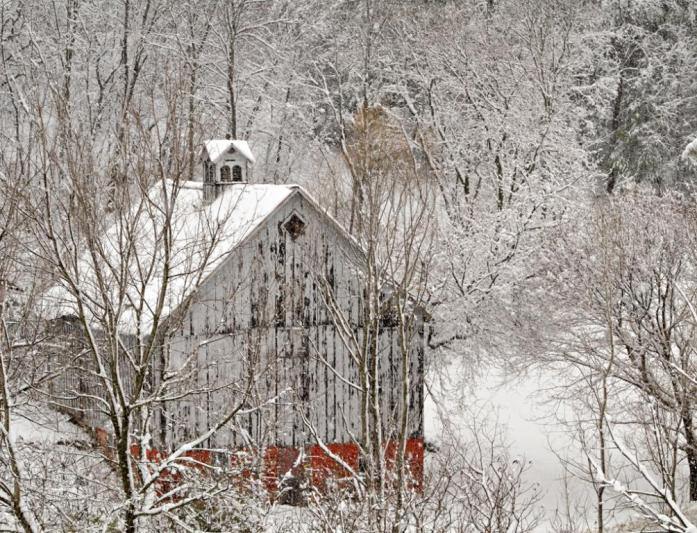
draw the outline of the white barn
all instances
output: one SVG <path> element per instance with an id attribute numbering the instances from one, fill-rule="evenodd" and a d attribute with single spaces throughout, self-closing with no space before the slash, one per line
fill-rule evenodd
<path id="1" fill-rule="evenodd" d="M 360 394 L 352 384 L 358 383 L 358 372 L 321 294 L 320 280 L 330 287 L 338 306 L 359 334 L 362 326 L 363 298 L 361 280 L 363 253 L 353 238 L 298 185 L 255 184 L 250 178 L 254 156 L 245 141 L 215 140 L 206 142 L 202 154 L 202 181 L 170 184 L 178 190 L 173 233 L 183 253 L 174 273 L 166 314 L 177 319 L 151 369 L 153 385 L 168 372 L 193 360 L 193 370 L 185 385 L 192 392 L 162 403 L 155 416 L 154 445 L 168 449 L 210 429 L 232 403 L 230 384 L 254 372 L 254 398 L 265 406 L 242 417 L 237 426 L 220 429 L 203 446 L 212 449 L 258 446 L 298 451 L 318 441 L 354 446 L 361 427 Z M 381 407 L 389 426 L 390 417 L 398 421 L 400 367 L 398 328 L 386 317 L 380 328 Z M 412 390 L 408 424 L 411 447 L 423 449 L 423 382 L 425 347 L 423 322 L 414 334 L 409 372 Z M 64 407 L 77 413 L 88 426 L 107 426 L 86 395 L 69 393 L 92 390 L 89 377 L 74 373 L 54 383 L 53 392 L 67 399 Z M 57 286 L 47 294 L 55 309 L 54 316 L 65 318 L 75 314 L 74 302 L 66 288 Z M 203 234 L 216 242 L 203 268 L 192 276 L 192 249 Z M 124 314 L 127 334 L 147 331 L 147 319 Z"/>

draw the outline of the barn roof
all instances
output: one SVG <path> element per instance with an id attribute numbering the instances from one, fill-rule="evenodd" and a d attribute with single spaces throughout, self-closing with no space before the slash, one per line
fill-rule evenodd
<path id="1" fill-rule="evenodd" d="M 217 163 L 228 150 L 233 147 L 252 164 L 255 162 L 255 158 L 247 142 L 242 140 L 207 140 L 204 144 L 205 151 L 212 163 Z"/>
<path id="2" fill-rule="evenodd" d="M 210 203 L 203 203 L 202 182 L 173 182 L 168 180 L 152 187 L 140 205 L 134 207 L 128 215 L 118 220 L 105 232 L 99 256 L 95 257 L 86 252 L 79 258 L 76 270 L 80 281 L 79 289 L 83 296 L 82 301 L 89 301 L 89 313 L 92 317 L 102 315 L 107 303 L 114 308 L 123 300 L 122 328 L 125 332 L 146 334 L 150 329 L 164 275 L 163 241 L 166 224 L 164 211 L 159 208 L 169 198 L 176 198 L 172 212 L 172 244 L 168 296 L 161 316 L 167 316 L 186 300 L 247 236 L 291 196 L 302 189 L 294 185 L 246 184 L 228 186 L 223 194 Z M 77 314 L 76 301 L 70 288 L 64 284 L 58 284 L 45 293 L 43 300 L 47 319 Z M 127 236 L 126 228 L 139 228 L 135 239 Z M 135 309 L 138 302 L 146 303 L 139 319 Z M 128 280 L 126 290 L 118 291 L 124 284 L 123 279 Z M 108 295 L 108 302 L 104 302 L 104 293 Z M 313 202 L 303 190 L 303 195 Z"/>

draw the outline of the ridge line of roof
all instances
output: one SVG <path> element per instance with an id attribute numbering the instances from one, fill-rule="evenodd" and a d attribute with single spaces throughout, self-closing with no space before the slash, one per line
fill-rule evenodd
<path id="1" fill-rule="evenodd" d="M 364 251 L 356 239 L 331 215 L 299 184 L 234 184 L 237 186 L 245 187 L 251 185 L 263 185 L 267 187 L 272 187 L 285 188 L 290 190 L 289 194 L 264 216 L 260 218 L 252 229 L 226 253 L 227 257 L 220 262 L 215 268 L 204 277 L 181 304 L 170 311 L 165 318 L 169 318 L 177 309 L 183 305 L 187 299 L 193 298 L 216 272 L 223 268 L 233 253 L 256 235 L 266 220 L 292 199 L 295 194 L 299 194 L 304 198 L 319 212 L 329 220 L 356 250 L 363 257 Z"/>

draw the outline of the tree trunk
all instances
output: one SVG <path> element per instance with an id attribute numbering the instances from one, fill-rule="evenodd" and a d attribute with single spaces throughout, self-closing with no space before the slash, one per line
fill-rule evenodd
<path id="1" fill-rule="evenodd" d="M 196 75 L 195 52 L 192 48 L 192 57 L 189 76 L 189 89 L 190 93 L 188 97 L 188 115 L 187 126 L 188 170 L 187 172 L 189 180 L 193 180 L 194 173 L 195 159 L 194 134 L 195 108 Z"/>
<path id="2" fill-rule="evenodd" d="M 115 432 L 118 461 L 119 473 L 124 494 L 127 503 L 124 512 L 124 531 L 127 533 L 136 533 L 136 512 L 133 489 L 129 444 L 130 421 L 129 416 L 125 414 L 118 423 L 116 417 L 111 417 Z"/>
<path id="3" fill-rule="evenodd" d="M 233 139 L 237 139 L 237 105 L 235 91 L 235 47 L 236 45 L 234 31 L 232 29 L 229 42 L 227 73 L 227 84 L 229 104 L 229 133 Z"/>
<path id="4" fill-rule="evenodd" d="M 685 450 L 688 465 L 689 475 L 689 501 L 697 501 L 697 440 L 694 431 L 692 416 L 685 408 L 683 415 L 683 421 L 686 441 Z"/>

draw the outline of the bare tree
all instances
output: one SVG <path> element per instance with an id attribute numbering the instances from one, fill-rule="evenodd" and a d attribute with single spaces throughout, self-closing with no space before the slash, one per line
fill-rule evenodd
<path id="1" fill-rule="evenodd" d="M 396 121 L 379 108 L 364 107 L 357 115 L 346 136 L 344 156 L 354 183 L 358 184 L 361 198 L 355 234 L 364 254 L 356 268 L 361 299 L 358 321 L 350 316 L 342 295 L 337 293 L 331 279 L 318 271 L 322 294 L 331 318 L 350 357 L 357 381 L 349 384 L 360 395 L 360 434 L 354 436 L 360 450 L 363 474 L 347 467 L 369 505 L 377 511 L 368 519 L 374 528 L 397 531 L 405 527 L 407 494 L 415 482 L 407 455 L 407 439 L 423 432 L 421 420 L 424 354 L 418 340 L 423 338 L 427 314 L 425 308 L 428 274 L 428 253 L 432 236 L 431 229 L 432 197 L 426 183 L 419 181 L 419 164 L 404 132 Z M 386 400 L 388 396 L 396 398 L 393 406 Z M 389 448 L 395 450 L 393 458 L 388 459 Z"/>
<path id="2" fill-rule="evenodd" d="M 468 410 L 466 427 L 451 426 L 437 449 L 429 454 L 429 466 L 426 471 L 421 490 L 406 491 L 402 510 L 403 516 L 397 531 L 413 529 L 431 533 L 459 532 L 494 533 L 503 531 L 521 533 L 534 531 L 539 525 L 542 514 L 539 505 L 541 494 L 540 487 L 527 481 L 526 474 L 530 465 L 524 458 L 511 455 L 508 444 L 503 437 L 506 428 L 496 420 Z M 334 531 L 338 525 L 344 530 L 358 531 L 390 531 L 390 521 L 376 522 L 374 504 L 367 498 L 355 498 L 350 492 L 337 487 L 325 495 L 313 498 L 310 510 L 322 531 Z"/>
<path id="3" fill-rule="evenodd" d="M 597 474 L 598 481 L 604 484 L 627 500 L 634 510 L 639 512 L 645 520 L 639 527 L 647 527 L 657 526 L 667 533 L 693 533 L 697 528 L 684 512 L 673 496 L 670 490 L 658 481 L 637 454 L 635 450 L 631 450 L 615 433 L 612 428 L 613 422 L 608 420 L 608 433 L 613 444 L 625 459 L 640 475 L 640 479 L 647 484 L 648 488 L 633 488 L 612 477 L 605 474 L 598 467 Z"/>
<path id="4" fill-rule="evenodd" d="M 30 390 L 48 377 L 36 367 L 32 349 L 37 343 L 36 322 L 32 307 L 36 286 L 36 277 L 24 270 L 22 265 L 23 253 L 21 242 L 26 236 L 24 232 L 24 216 L 26 212 L 20 179 L 16 173 L 10 173 L 12 166 L 6 164 L 0 173 L 0 181 L 3 191 L 0 200 L 0 217 L 2 228 L 0 232 L 0 330 L 0 467 L 6 476 L 0 482 L 0 506 L 6 506 L 25 533 L 36 533 L 42 530 L 34 511 L 27 503 L 26 473 L 21 467 L 21 462 L 13 433 L 12 424 L 16 409 L 26 398 Z"/>
<path id="5" fill-rule="evenodd" d="M 64 369 L 63 378 L 52 390 L 54 403 L 82 416 L 86 426 L 106 426 L 114 447 L 113 461 L 123 496 L 116 513 L 125 531 L 138 531 L 139 524 L 161 514 L 175 520 L 178 509 L 208 499 L 225 489 L 221 483 L 194 486 L 185 483 L 167 488 L 166 479 L 188 464 L 208 469 L 215 467 L 191 457 L 191 452 L 222 428 L 233 423 L 238 414 L 256 410 L 249 394 L 257 376 L 253 371 L 219 387 L 228 393 L 227 410 L 205 430 L 165 451 L 164 443 L 155 441 L 155 417 L 166 402 L 205 393 L 191 376 L 197 364 L 196 351 L 181 359 L 170 354 L 169 334 L 181 327 L 191 296 L 213 264 L 224 255 L 225 224 L 234 208 L 206 217 L 197 217 L 194 225 L 184 226 L 187 212 L 199 213 L 186 194 L 188 163 L 185 129 L 180 129 L 177 117 L 183 103 L 178 89 L 164 95 L 165 112 L 161 116 L 154 95 L 148 115 L 162 117 L 154 127 L 139 119 L 138 109 L 132 109 L 132 123 L 139 127 L 130 131 L 123 149 L 127 156 L 122 162 L 130 178 L 109 188 L 110 175 L 95 165 L 90 141 L 63 146 L 51 119 L 41 114 L 38 104 L 33 118 L 37 132 L 34 171 L 41 186 L 33 197 L 32 224 L 36 244 L 32 251 L 42 266 L 54 276 L 54 285 L 42 299 L 59 327 L 65 322 L 64 347 L 51 353 L 53 364 Z"/>
<path id="6" fill-rule="evenodd" d="M 604 458 L 616 446 L 609 442 L 607 419 L 634 428 L 634 444 L 643 450 L 658 482 L 677 502 L 681 461 L 687 465 L 688 485 L 685 497 L 692 501 L 695 497 L 693 407 L 694 352 L 692 342 L 694 324 L 690 312 L 693 295 L 693 234 L 694 214 L 690 205 L 675 197 L 656 198 L 649 191 L 598 205 L 579 226 L 578 237 L 559 241 L 546 281 L 554 280 L 554 292 L 561 306 L 554 311 L 555 320 L 545 319 L 541 341 L 548 348 L 541 348 L 546 360 L 571 365 L 588 385 L 579 389 L 593 394 L 594 438 L 586 429 L 584 437 L 591 467 L 589 472 L 598 496 L 599 511 L 606 478 L 617 476 Z M 578 411 L 579 420 L 589 418 L 585 402 L 584 409 Z"/>

